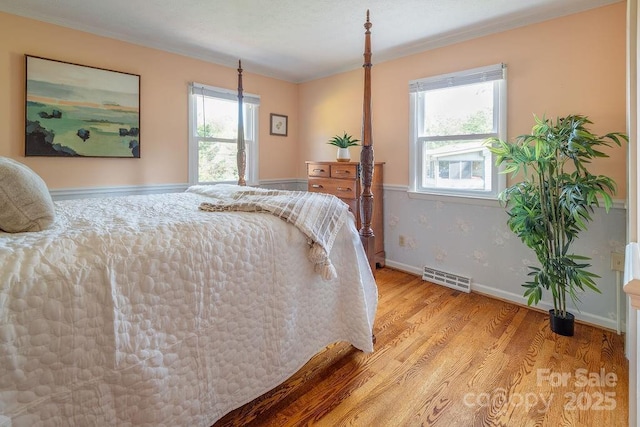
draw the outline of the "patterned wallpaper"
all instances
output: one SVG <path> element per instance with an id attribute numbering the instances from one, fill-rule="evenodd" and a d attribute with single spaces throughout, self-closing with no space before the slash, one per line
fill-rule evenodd
<path id="1" fill-rule="evenodd" d="M 472 278 L 472 290 L 521 303 L 527 303 L 522 296 L 524 289 L 521 285 L 527 280 L 528 266 L 538 264 L 534 254 L 506 226 L 507 214 L 497 201 L 478 201 L 448 197 L 435 200 L 409 197 L 406 187 L 384 186 L 385 244 L 387 266 L 421 274 L 424 266 Z M 616 294 L 620 292 L 615 272 L 610 269 L 611 251 L 624 253 L 626 229 L 626 212 L 624 208 L 616 206 L 607 213 L 602 209 L 597 209 L 588 231 L 583 234 L 575 245 L 576 253 L 592 257 L 592 271 L 602 277 L 596 281 L 603 294 L 598 294 L 590 291 L 580 295 L 579 311 L 569 302 L 569 306 L 576 318 L 613 329 L 617 326 Z M 552 308 L 552 303 L 549 295 L 545 295 L 539 308 Z M 626 301 L 621 299 L 621 318 L 624 319 Z M 400 236 L 404 236 L 404 246 L 399 245 Z"/>

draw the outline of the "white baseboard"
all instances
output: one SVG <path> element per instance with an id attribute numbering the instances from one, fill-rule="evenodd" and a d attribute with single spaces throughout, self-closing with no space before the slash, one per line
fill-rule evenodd
<path id="1" fill-rule="evenodd" d="M 520 295 L 510 292 L 494 288 L 493 287 L 476 283 L 472 283 L 472 291 L 518 304 L 518 305 L 527 306 L 527 299 Z M 590 313 L 571 310 L 577 320 L 594 325 L 600 326 L 615 331 L 617 327 L 617 323 L 616 319 L 607 318 Z M 551 309 L 553 309 L 553 304 L 552 302 L 541 300 L 534 308 L 547 312 Z M 624 332 L 624 324 L 622 329 Z"/>
<path id="2" fill-rule="evenodd" d="M 474 282 L 472 282 L 470 291 L 510 302 L 523 306 L 527 306 L 527 300 L 522 296 L 517 294 Z M 616 319 L 611 319 L 585 312 L 572 312 L 576 319 L 583 322 L 616 331 L 617 323 Z M 398 270 L 417 275 L 421 277 L 423 272 L 421 268 L 412 266 L 386 259 L 385 264 L 390 267 Z M 543 311 L 547 311 L 553 308 L 553 304 L 544 300 L 534 307 Z M 623 321 L 622 332 L 626 329 Z"/>
<path id="3" fill-rule="evenodd" d="M 422 277 L 423 270 L 420 268 L 408 265 L 391 260 L 387 258 L 385 260 L 385 265 L 395 269 L 409 273 L 411 273 L 419 276 Z"/>

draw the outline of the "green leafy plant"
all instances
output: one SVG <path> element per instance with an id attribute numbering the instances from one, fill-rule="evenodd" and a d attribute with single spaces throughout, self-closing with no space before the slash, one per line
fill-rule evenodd
<path id="1" fill-rule="evenodd" d="M 343 136 L 337 135 L 332 138 L 327 144 L 333 145 L 339 148 L 347 148 L 353 146 L 358 146 L 357 142 L 360 140 L 353 138 L 350 134 L 349 136 L 345 131 Z"/>
<path id="2" fill-rule="evenodd" d="M 536 118 L 531 134 L 517 137 L 512 144 L 492 137 L 486 141 L 488 148 L 496 157 L 496 165 L 504 165 L 503 173 L 510 173 L 514 176 L 522 175 L 523 180 L 512 185 L 500 194 L 500 200 L 507 209 L 509 227 L 536 255 L 541 266 L 530 266 L 530 280 L 523 284 L 529 305 L 537 304 L 542 298 L 543 290 L 549 290 L 552 296 L 555 316 L 567 318 L 567 296 L 575 303 L 579 301 L 577 292 L 589 289 L 601 293 L 594 280 L 600 276 L 588 271 L 590 258 L 572 253 L 571 246 L 581 231 L 585 231 L 595 207 L 600 205 L 601 199 L 607 213 L 612 204 L 611 194 L 615 194 L 616 184 L 610 177 L 590 174 L 587 167 L 593 159 L 608 157 L 601 149 L 615 145 L 620 146 L 622 140 L 628 141 L 628 137 L 618 131 L 599 136 L 589 131 L 585 126 L 592 123 L 586 116 L 572 115 L 554 120 Z"/>

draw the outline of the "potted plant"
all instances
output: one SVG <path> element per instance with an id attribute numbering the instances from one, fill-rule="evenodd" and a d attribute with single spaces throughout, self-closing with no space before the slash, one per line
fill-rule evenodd
<path id="1" fill-rule="evenodd" d="M 586 116 L 571 115 L 554 120 L 536 118 L 530 135 L 519 136 L 512 144 L 493 138 L 488 139 L 486 143 L 495 156 L 497 165 L 504 165 L 503 173 L 522 174 L 522 181 L 515 183 L 502 192 L 499 197 L 507 210 L 509 228 L 535 253 L 540 266 L 529 266 L 531 280 L 526 282 L 524 296 L 528 298 L 528 305 L 536 305 L 542 298 L 543 290 L 551 291 L 554 309 L 549 310 L 552 331 L 561 335 L 572 336 L 574 328 L 574 315 L 567 311 L 567 298 L 579 303 L 578 292 L 588 289 L 601 293 L 593 279 L 600 277 L 588 270 L 590 257 L 574 254 L 571 248 L 581 231 L 585 231 L 595 207 L 600 205 L 600 198 L 607 213 L 612 204 L 611 195 L 615 193 L 615 182 L 609 177 L 590 173 L 588 169 L 592 159 L 609 157 L 600 149 L 614 145 L 621 146 L 621 140 L 628 141 L 627 135 L 615 132 L 600 136 L 594 134 L 585 127 L 592 123 Z"/>
<path id="2" fill-rule="evenodd" d="M 354 139 L 351 135 L 349 135 L 345 132 L 342 136 L 338 135 L 334 136 L 328 143 L 329 144 L 338 147 L 336 160 L 340 162 L 346 162 L 350 161 L 350 156 L 349 147 L 354 146 L 358 146 L 359 139 Z"/>

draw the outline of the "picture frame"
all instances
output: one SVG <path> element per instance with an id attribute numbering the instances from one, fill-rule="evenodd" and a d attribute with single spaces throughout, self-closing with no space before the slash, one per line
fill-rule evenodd
<path id="1" fill-rule="evenodd" d="M 270 116 L 270 134 L 278 136 L 288 136 L 288 116 L 279 114 L 271 113 Z"/>
<path id="2" fill-rule="evenodd" d="M 26 67 L 25 90 L 25 156 L 72 157 L 101 157 L 140 158 L 140 75 L 33 56 L 25 55 Z"/>

